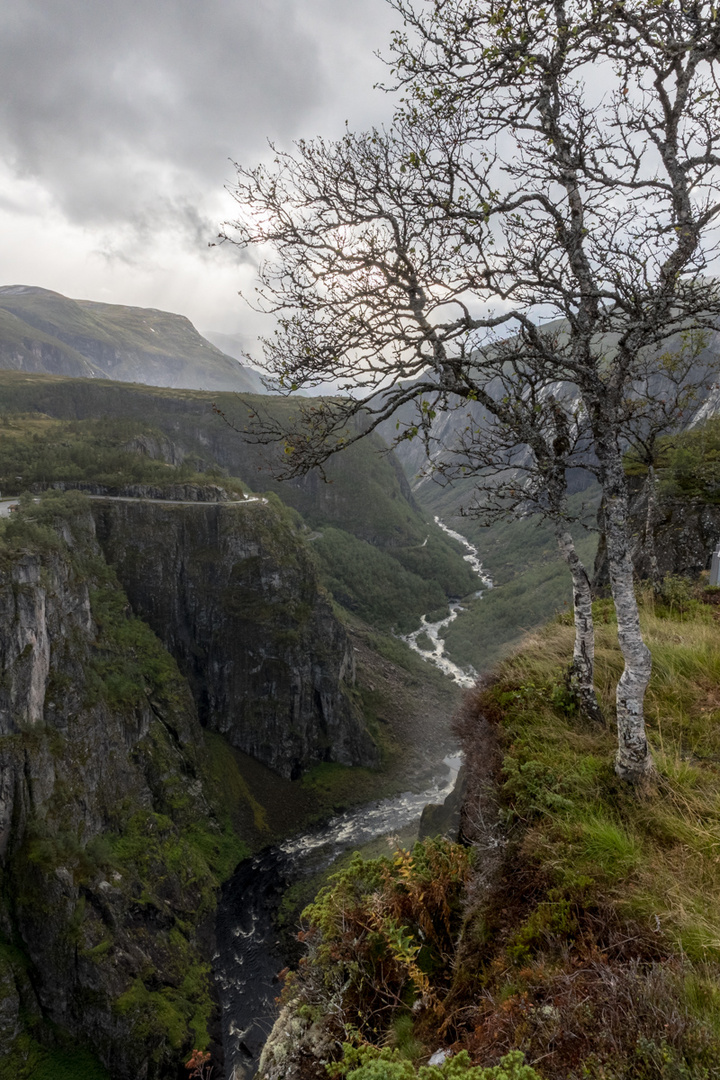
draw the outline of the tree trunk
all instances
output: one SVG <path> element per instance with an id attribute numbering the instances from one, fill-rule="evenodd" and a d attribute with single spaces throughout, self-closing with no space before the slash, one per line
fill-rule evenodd
<path id="1" fill-rule="evenodd" d="M 639 782 L 655 770 L 647 742 L 644 718 L 644 697 L 651 673 L 651 655 L 641 635 L 637 602 L 635 594 L 633 567 L 630 553 L 627 491 L 621 453 L 613 437 L 599 432 L 596 445 L 601 466 L 605 505 L 605 527 L 609 576 L 617 616 L 619 644 L 625 664 L 616 692 L 618 747 L 615 766 L 616 772 L 622 779 L 635 783 Z"/>
<path id="2" fill-rule="evenodd" d="M 598 722 L 603 722 L 604 718 L 596 697 L 594 685 L 594 630 L 590 582 L 584 566 L 577 553 L 572 536 L 557 523 L 555 533 L 561 556 L 569 568 L 572 576 L 575 635 L 573 660 L 570 671 L 570 685 L 577 695 L 581 710 L 588 718 Z"/>
<path id="3" fill-rule="evenodd" d="M 650 567 L 650 576 L 655 594 L 659 594 L 661 583 L 655 541 L 654 527 L 656 516 L 656 480 L 654 467 L 649 465 L 646 483 L 647 500 L 644 544 Z"/>

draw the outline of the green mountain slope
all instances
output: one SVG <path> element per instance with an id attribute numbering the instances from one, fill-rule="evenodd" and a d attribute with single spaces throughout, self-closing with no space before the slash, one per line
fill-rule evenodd
<path id="1" fill-rule="evenodd" d="M 151 385 L 259 392 L 262 387 L 258 376 L 203 338 L 187 318 L 164 311 L 70 299 L 58 293 L 32 286 L 13 285 L 0 288 L 0 366 L 7 369 L 145 383 Z"/>
<path id="2" fill-rule="evenodd" d="M 0 307 L 0 363 L 4 369 L 38 372 L 50 371 L 59 375 L 68 376 L 105 378 L 104 373 L 86 357 L 51 334 L 32 326 L 5 308 Z"/>
<path id="3" fill-rule="evenodd" d="M 378 452 L 384 444 L 375 436 L 362 441 L 327 463 L 327 483 L 316 473 L 296 481 L 279 483 L 273 476 L 267 447 L 249 443 L 243 435 L 252 408 L 263 407 L 277 416 L 294 408 L 292 399 L 219 394 L 135 386 L 103 380 L 61 378 L 0 371 L 0 400 L 7 411 L 39 413 L 62 420 L 104 419 L 134 423 L 133 435 L 152 427 L 182 450 L 187 468 L 222 469 L 255 490 L 276 492 L 318 534 L 312 542 L 322 565 L 323 579 L 337 603 L 375 625 L 404 632 L 417 626 L 422 613 L 442 618 L 446 597 L 467 597 L 478 588 L 478 580 L 461 557 L 465 553 L 433 523 L 434 514 L 474 543 L 495 587 L 480 598 L 464 600 L 465 612 L 444 631 L 448 654 L 456 662 L 484 672 L 525 633 L 571 601 L 570 577 L 558 557 L 551 530 L 534 519 L 483 528 L 473 519 L 459 515 L 470 494 L 462 484 L 446 489 L 430 481 L 412 491 L 393 455 Z M 9 492 L 43 480 L 41 476 L 8 469 L 0 487 Z M 592 566 L 598 535 L 580 533 L 581 555 Z M 597 503 L 597 490 L 574 495 L 576 502 Z M 234 428 L 212 409 L 214 403 L 229 417 Z"/>
<path id="4" fill-rule="evenodd" d="M 269 448 L 248 442 L 242 432 L 252 407 L 261 405 L 259 398 L 132 386 L 101 380 L 59 378 L 0 371 L 0 489 L 7 495 L 60 482 L 103 484 L 109 490 L 119 490 L 123 485 L 203 482 L 199 474 L 232 487 L 227 478 L 235 478 L 251 490 L 277 493 L 284 503 L 300 513 L 312 535 L 311 540 L 323 581 L 337 603 L 376 627 L 406 632 L 418 626 L 421 614 L 447 609 L 447 598 L 465 596 L 477 588 L 477 579 L 463 559 L 461 546 L 444 534 L 415 503 L 400 468 L 379 439 L 369 437 L 329 464 L 326 483 L 316 473 L 292 483 L 276 481 L 268 462 Z M 263 399 L 262 406 L 278 413 L 293 407 L 286 399 Z M 237 431 L 212 410 L 214 403 L 233 419 Z"/>

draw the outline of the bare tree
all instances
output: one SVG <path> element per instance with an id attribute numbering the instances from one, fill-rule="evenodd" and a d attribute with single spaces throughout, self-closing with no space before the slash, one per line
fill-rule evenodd
<path id="1" fill-rule="evenodd" d="M 416 421 L 401 420 L 399 438 L 428 431 L 437 412 L 460 400 L 490 404 L 483 358 L 501 340 L 512 338 L 516 367 L 524 372 L 543 371 L 577 390 L 591 432 L 604 494 L 608 560 L 625 668 L 616 692 L 619 776 L 638 782 L 653 769 L 642 713 L 651 664 L 640 630 L 630 554 L 622 436 L 625 403 L 634 378 L 673 335 L 710 326 L 720 311 L 720 290 L 707 276 L 720 204 L 714 184 L 720 173 L 720 94 L 717 83 L 720 25 L 712 3 L 632 0 L 608 5 L 590 0 L 496 3 L 491 0 L 440 0 L 415 6 L 410 0 L 392 0 L 409 28 L 393 42 L 395 68 L 406 97 L 391 132 L 299 143 L 293 154 L 277 154 L 274 167 L 238 171 L 237 198 L 242 214 L 229 238 L 242 245 L 271 245 L 275 258 L 261 268 L 260 303 L 279 314 L 279 332 L 264 344 L 266 364 L 289 390 L 335 378 L 345 396 L 305 406 L 299 428 L 286 436 L 288 468 L 303 471 L 417 401 Z"/>
<path id="2" fill-rule="evenodd" d="M 447 477 L 460 472 L 475 476 L 478 499 L 470 511 L 488 520 L 533 512 L 551 518 L 561 556 L 572 574 L 576 635 L 570 680 L 585 713 L 597 721 L 602 718 L 593 686 L 594 643 L 590 583 L 568 528 L 565 470 L 579 462 L 577 416 L 570 422 L 551 392 L 557 383 L 557 371 L 542 357 L 516 351 L 514 338 L 480 353 L 462 325 L 443 325 L 445 307 L 458 299 L 472 279 L 473 265 L 468 253 L 457 260 L 455 228 L 423 202 L 417 170 L 407 170 L 407 160 L 417 152 L 416 133 L 401 124 L 391 137 L 377 131 L 330 145 L 321 141 L 299 143 L 297 155 L 278 155 L 279 170 L 270 178 L 263 168 L 245 173 L 240 200 L 248 212 L 243 231 L 244 243 L 268 240 L 273 219 L 272 241 L 283 250 L 282 263 L 262 266 L 262 300 L 280 315 L 281 329 L 265 346 L 266 363 L 289 391 L 324 379 L 330 370 L 346 390 L 363 388 L 363 398 L 317 399 L 299 406 L 294 427 L 286 414 L 278 424 L 268 412 L 259 427 L 261 439 L 282 441 L 285 453 L 279 472 L 287 477 L 301 474 L 395 415 L 399 441 L 422 436 L 427 453 Z M 483 409 L 485 421 L 464 427 L 446 458 L 438 458 L 433 419 L 472 402 Z M 464 379 L 438 378 L 425 353 L 430 332 L 435 353 L 455 365 L 456 354 L 463 355 Z M 360 414 L 364 422 L 353 427 L 351 421 Z M 503 325 L 504 317 L 485 321 Z M 336 243 L 341 230 L 345 243 Z"/>
<path id="3" fill-rule="evenodd" d="M 594 688 L 594 632 L 590 578 L 576 548 L 570 527 L 573 522 L 587 525 L 585 506 L 572 514 L 568 502 L 567 472 L 570 468 L 592 470 L 591 440 L 572 388 L 557 383 L 554 372 L 541 364 L 532 366 L 526 353 L 517 354 L 517 340 L 510 338 L 476 359 L 479 378 L 482 371 L 485 406 L 468 411 L 464 422 L 453 426 L 450 439 L 436 438 L 432 426 L 425 434 L 429 474 L 451 483 L 472 477 L 475 496 L 462 512 L 488 525 L 497 521 L 538 515 L 551 521 L 558 550 L 571 575 L 575 634 L 573 659 L 566 677 L 584 715 L 597 722 L 604 721 Z"/>

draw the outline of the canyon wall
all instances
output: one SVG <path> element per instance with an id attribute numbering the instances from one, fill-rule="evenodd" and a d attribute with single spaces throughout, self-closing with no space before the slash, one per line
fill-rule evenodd
<path id="1" fill-rule="evenodd" d="M 0 534 L 0 1076 L 38 1076 L 53 1054 L 93 1054 L 116 1080 L 173 1078 L 193 1047 L 207 1045 L 217 1027 L 210 968 L 217 889 L 249 849 L 237 830 L 239 818 L 227 795 L 244 789 L 230 742 L 289 777 L 316 761 L 373 762 L 377 755 L 352 699 L 353 659 L 348 639 L 318 588 L 310 558 L 291 514 L 270 504 L 213 505 L 94 501 L 77 492 L 48 492 L 37 500 L 25 499 Z"/>
<path id="2" fill-rule="evenodd" d="M 290 779 L 322 760 L 349 765 L 375 765 L 378 754 L 350 693 L 355 678 L 352 644 L 319 587 L 301 523 L 275 500 L 198 506 L 156 502 L 92 501 L 99 541 L 127 593 L 134 611 L 148 623 L 177 661 L 192 690 L 203 725 L 222 734 L 234 745 Z"/>

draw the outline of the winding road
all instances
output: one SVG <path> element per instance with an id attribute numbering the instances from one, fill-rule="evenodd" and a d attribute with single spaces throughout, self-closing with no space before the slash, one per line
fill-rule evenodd
<path id="1" fill-rule="evenodd" d="M 126 496 L 97 495 L 84 493 L 90 499 L 102 501 L 117 501 L 194 506 L 220 506 L 233 507 L 246 506 L 253 503 L 267 504 L 269 500 L 260 496 L 249 496 L 243 499 L 220 501 L 181 500 Z M 8 518 L 13 511 L 13 507 L 19 507 L 19 497 L 0 500 L 0 518 Z M 34 501 L 38 501 L 37 497 Z"/>

